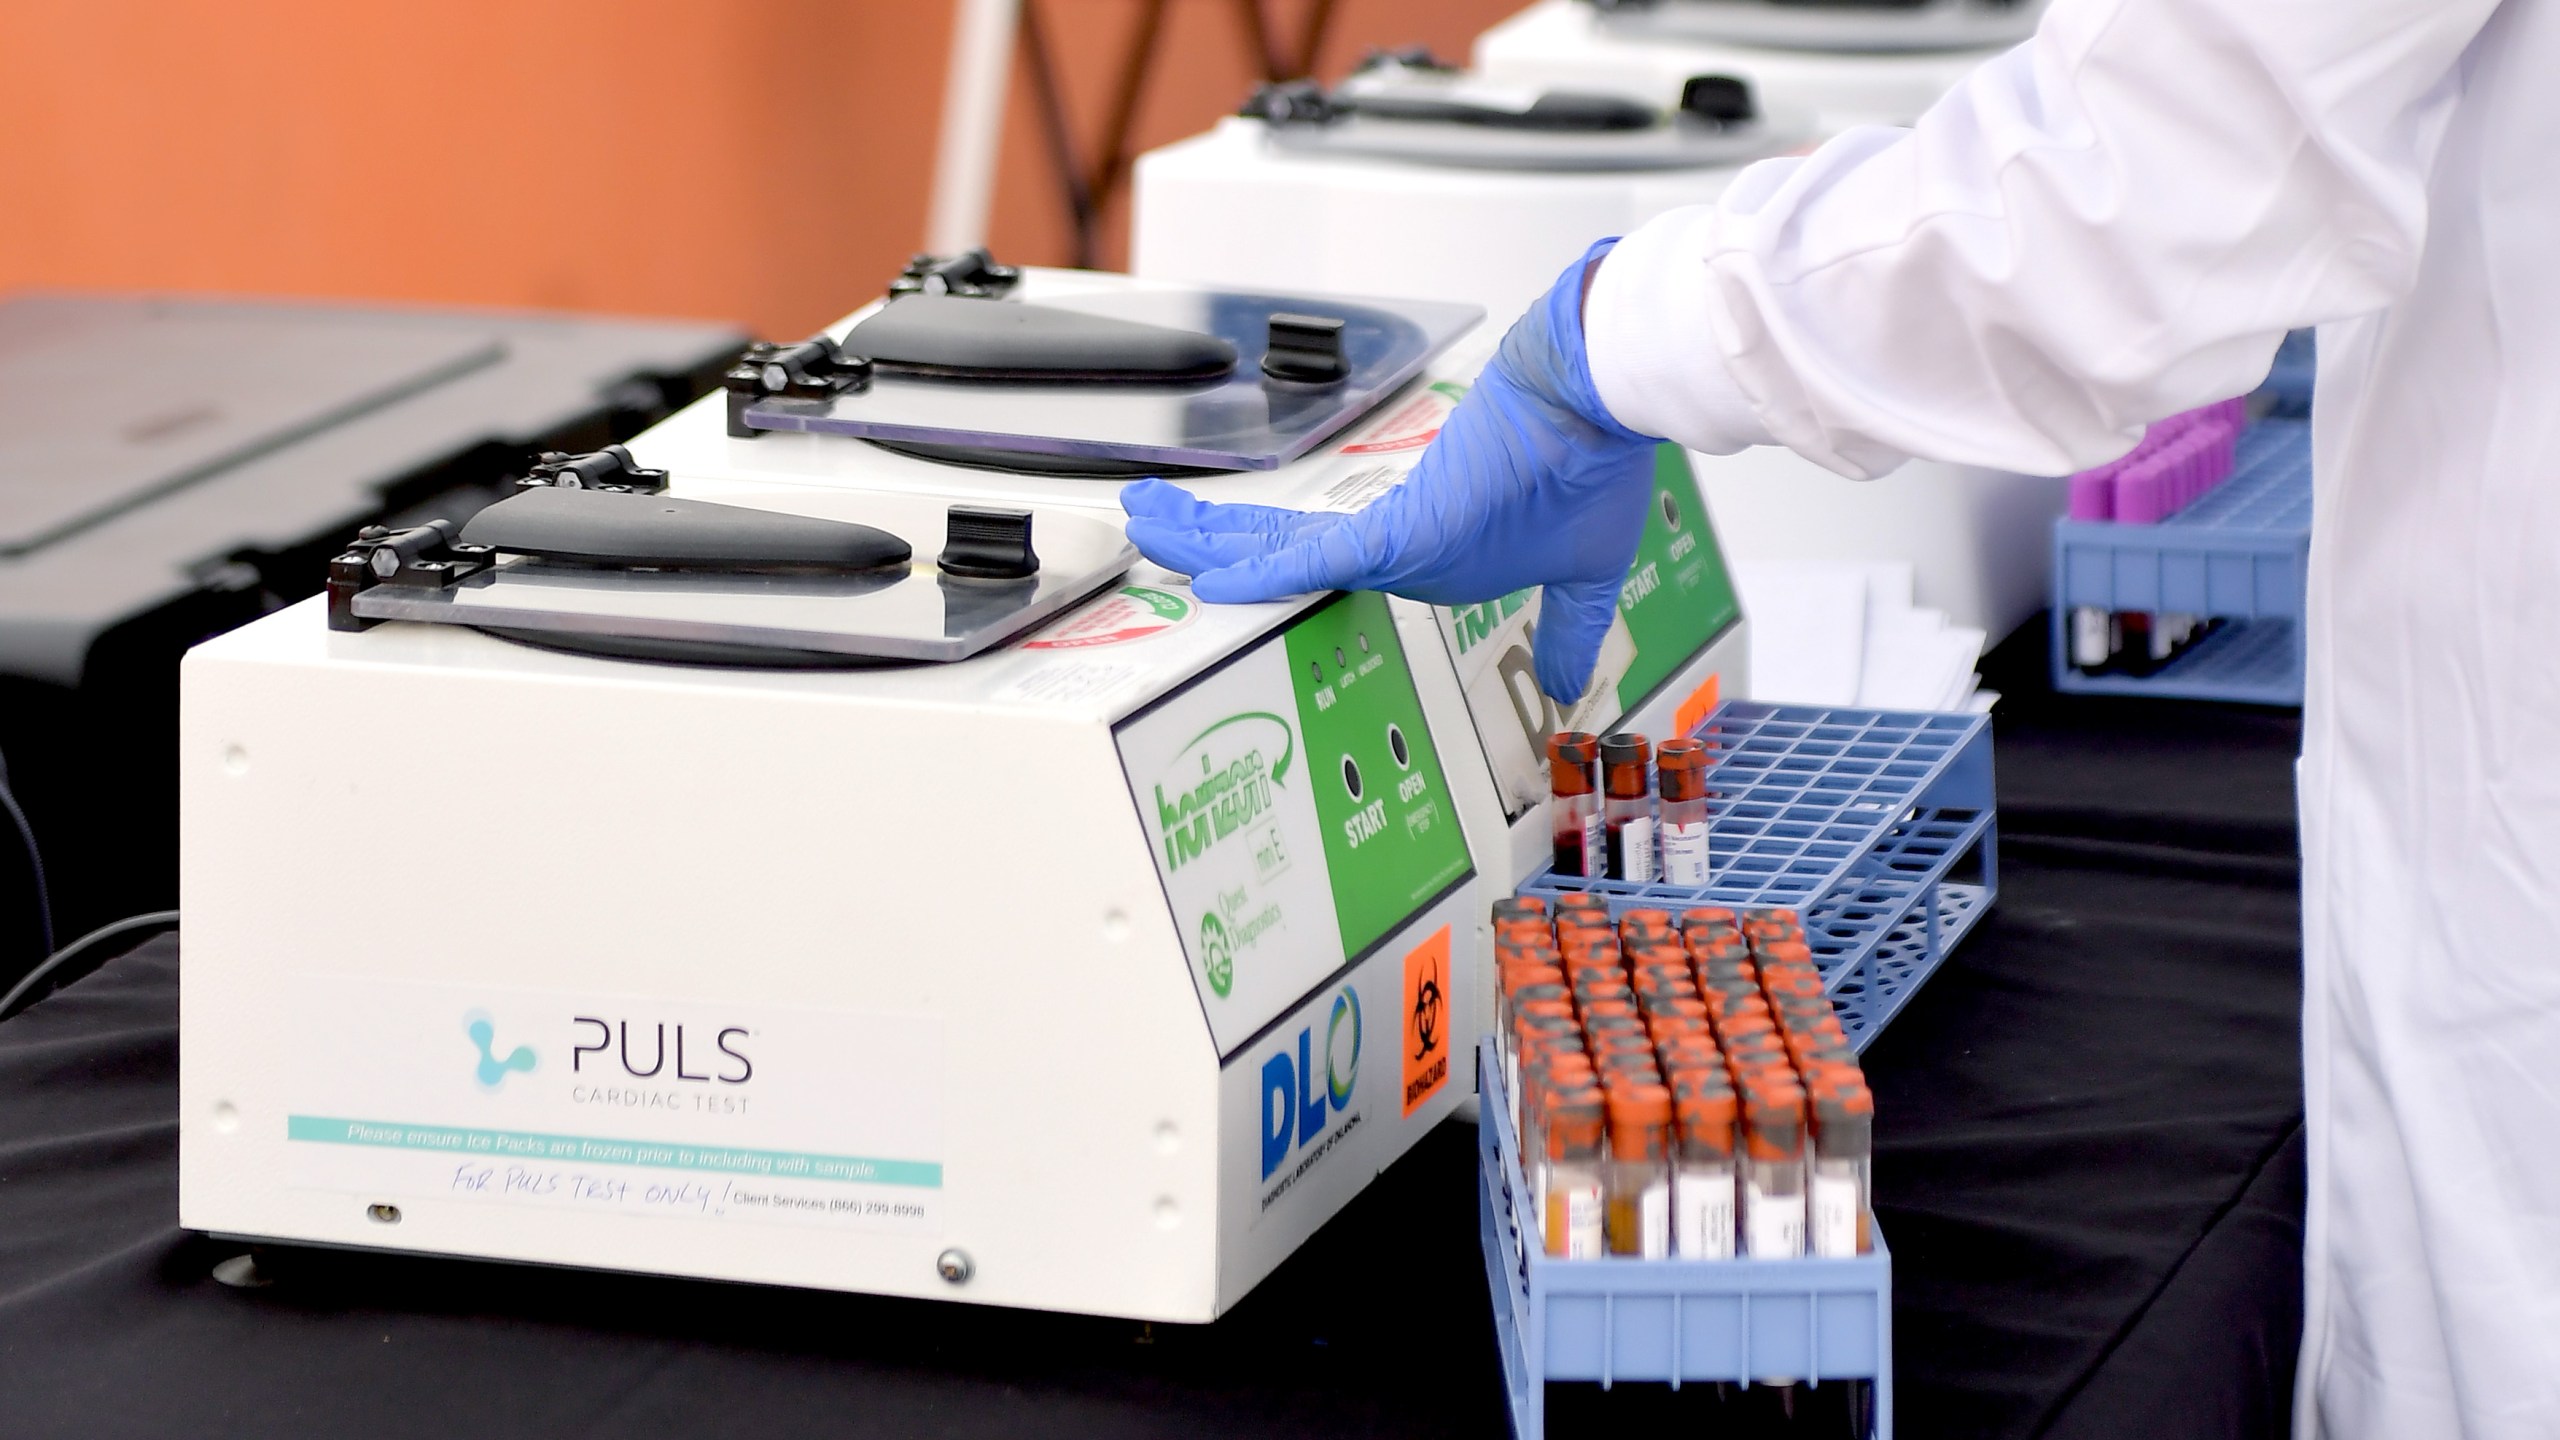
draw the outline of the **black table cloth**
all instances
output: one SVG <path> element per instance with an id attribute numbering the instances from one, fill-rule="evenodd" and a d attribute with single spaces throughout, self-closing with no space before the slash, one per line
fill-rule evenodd
<path id="1" fill-rule="evenodd" d="M 1454 1121 L 1419 1145 L 1219 1324 L 1178 1327 L 565 1270 L 291 1250 L 263 1258 L 264 1288 L 231 1288 L 209 1273 L 240 1250 L 175 1229 L 176 939 L 161 938 L 117 959 L 0 1027 L 0 1436 L 1178 1436 L 1497 1436 L 1506 1426 L 1474 1218 L 1472 1134 Z M 1996 732 L 2004 843 L 1999 904 L 1866 1056 L 1878 1097 L 1878 1219 L 1895 1247 L 1897 1430 L 1904 1436 L 2275 1436 L 2284 1432 L 2299 1325 L 2301 1158 L 2290 716 L 2202 707 L 2043 695 L 2010 647 Z M 1789 1417 L 1771 1393 L 1555 1387 L 1550 1435 L 1615 1434 L 1716 1422 L 1720 1433 L 1843 1434 L 1842 1386 L 1797 1395 Z"/>

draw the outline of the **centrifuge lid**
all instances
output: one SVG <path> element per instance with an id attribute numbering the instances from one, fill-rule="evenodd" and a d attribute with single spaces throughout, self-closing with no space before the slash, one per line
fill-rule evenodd
<path id="1" fill-rule="evenodd" d="M 1024 509 L 1038 570 L 1019 580 L 958 574 L 953 507 L 944 499 L 895 493 L 795 490 L 723 495 L 717 505 L 865 525 L 905 540 L 913 553 L 906 562 L 843 573 L 746 573 L 562 563 L 532 555 L 508 555 L 446 584 L 377 583 L 355 591 L 344 601 L 359 625 L 391 620 L 467 626 L 538 644 L 627 658 L 795 668 L 894 661 L 955 661 L 982 652 L 1048 619 L 1124 574 L 1137 557 L 1118 527 L 1080 510 L 1037 506 Z M 484 533 L 477 520 L 465 539 Z"/>
<path id="2" fill-rule="evenodd" d="M 2025 39 L 2035 30 L 2044 0 L 1923 0 L 1919 3 L 1789 3 L 1785 0 L 1651 0 L 1642 4 L 1621 2 L 1600 7 L 1602 22 L 1613 35 L 1678 39 L 1786 50 L 1849 53 L 1954 51 L 2007 46 Z"/>
<path id="3" fill-rule="evenodd" d="M 873 440 L 903 447 L 930 446 L 1217 470 L 1271 470 L 1298 458 L 1373 409 L 1484 317 L 1481 306 L 1150 287 L 1035 300 L 985 299 L 951 303 L 974 305 L 1032 305 L 1212 336 L 1232 347 L 1236 360 L 1228 374 L 1205 380 L 975 379 L 905 373 L 883 364 L 864 385 L 830 397 L 768 397 L 745 406 L 740 416 L 751 429 L 805 431 Z M 1328 382 L 1272 377 L 1263 368 L 1275 316 L 1339 321 L 1342 374 Z M 859 344 L 848 338 L 845 350 L 859 356 Z"/>

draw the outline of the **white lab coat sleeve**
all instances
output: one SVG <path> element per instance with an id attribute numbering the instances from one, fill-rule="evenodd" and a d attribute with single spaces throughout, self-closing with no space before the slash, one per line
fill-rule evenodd
<path id="1" fill-rule="evenodd" d="M 2427 222 L 2423 170 L 2459 88 L 2458 63 L 2498 0 L 2056 0 L 2032 40 L 1984 64 L 1909 129 L 1863 126 L 1806 155 L 1749 166 L 1716 204 L 1674 210 L 1631 232 L 1603 262 L 1585 302 L 1587 349 L 1600 399 L 1624 425 L 1714 454 L 1779 443 L 1849 476 L 1875 475 L 1913 456 L 2040 474 L 2062 474 L 2121 455 L 2150 420 L 2252 389 L 2288 328 L 2379 310 L 2411 285 Z"/>

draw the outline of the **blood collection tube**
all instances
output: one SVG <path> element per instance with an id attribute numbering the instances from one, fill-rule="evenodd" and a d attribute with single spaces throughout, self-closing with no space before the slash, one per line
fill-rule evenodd
<path id="1" fill-rule="evenodd" d="M 1801 939 L 1801 918 L 1793 908 L 1759 909 L 1748 913 L 1742 920 L 1741 929 L 1757 946 L 1762 940 Z"/>
<path id="2" fill-rule="evenodd" d="M 1662 1034 L 1656 1038 L 1655 1054 L 1661 1071 L 1667 1079 L 1675 1079 L 1683 1073 L 1711 1070 L 1724 1073 L 1722 1052 L 1715 1046 L 1711 1037 L 1701 1030 Z"/>
<path id="3" fill-rule="evenodd" d="M 2072 662 L 2078 668 L 2085 671 L 2100 670 L 2108 664 L 2121 644 L 2121 624 L 2116 615 L 2100 607 L 2078 606 L 2072 608 L 2070 616 Z"/>
<path id="4" fill-rule="evenodd" d="M 1803 999 L 1820 1001 L 1825 993 L 1817 972 L 1793 965 L 1763 965 L 1760 984 L 1775 1008 L 1782 1000 Z"/>
<path id="5" fill-rule="evenodd" d="M 1766 1018 L 1770 1012 L 1767 1001 L 1757 987 L 1746 981 L 1718 978 L 1702 989 L 1701 994 L 1721 1037 L 1739 1020 L 1754 1017 Z"/>
<path id="6" fill-rule="evenodd" d="M 1594 1068 L 1603 1088 L 1614 1088 L 1632 1085 L 1662 1085 L 1665 1077 L 1649 1048 L 1641 1051 L 1627 1050 L 1612 1051 L 1602 1057 Z"/>
<path id="7" fill-rule="evenodd" d="M 1498 923 L 1511 920 L 1525 920 L 1542 925 L 1548 923 L 1549 917 L 1544 900 L 1534 896 L 1513 896 L 1495 900 L 1491 907 L 1492 919 Z"/>
<path id="8" fill-rule="evenodd" d="M 1810 1183 L 1810 1251 L 1817 1256 L 1849 1256 L 1871 1249 L 1868 1225 L 1871 1185 L 1873 1099 L 1864 1082 L 1851 1078 L 1835 1078 L 1813 1094 L 1815 1131 L 1813 1171 Z"/>
<path id="9" fill-rule="evenodd" d="M 1550 1105 L 1556 1095 L 1592 1085 L 1596 1077 L 1587 1057 L 1577 1049 L 1542 1047 L 1524 1056 L 1522 1115 L 1515 1117 L 1540 1235 L 1545 1234 L 1545 1205 L 1549 1188 L 1547 1131 Z"/>
<path id="10" fill-rule="evenodd" d="M 1641 1011 L 1635 1005 L 1634 993 L 1618 972 L 1586 968 L 1575 976 L 1572 988 L 1575 1006 L 1587 1025 L 1594 1014 L 1612 1014 L 1621 1006 L 1641 1021 Z"/>
<path id="11" fill-rule="evenodd" d="M 1756 960 L 1765 965 L 1788 965 L 1812 968 L 1814 963 L 1810 949 L 1799 931 L 1787 936 L 1755 941 L 1753 947 Z"/>
<path id="12" fill-rule="evenodd" d="M 1586 915 L 1570 915 L 1558 920 L 1555 931 L 1555 944 L 1568 955 L 1577 951 L 1604 947 L 1614 949 L 1618 943 L 1614 929 L 1604 921 L 1596 921 Z"/>
<path id="13" fill-rule="evenodd" d="M 1526 1006 L 1539 1002 L 1558 1002 L 1569 1012 L 1571 998 L 1560 971 L 1548 966 L 1516 968 L 1506 972 L 1504 986 L 1498 993 L 1497 1046 L 1507 1084 L 1516 1085 L 1517 1065 L 1518 1022 Z"/>
<path id="14" fill-rule="evenodd" d="M 1685 966 L 1673 966 L 1654 961 L 1641 964 L 1634 972 L 1632 984 L 1649 1009 L 1680 999 L 1693 999 L 1698 996 L 1694 978 Z"/>
<path id="15" fill-rule="evenodd" d="M 1669 1162 L 1673 1105 L 1670 1089 L 1657 1084 L 1620 1085 L 1606 1093 L 1610 1157 L 1605 1183 L 1606 1235 L 1609 1254 L 1654 1259 L 1668 1257 L 1671 1246 L 1671 1176 Z"/>
<path id="16" fill-rule="evenodd" d="M 1673 1197 L 1675 1254 L 1684 1259 L 1728 1259 L 1736 1255 L 1735 1150 L 1737 1107 L 1735 1095 L 1719 1076 L 1714 1082 L 1678 1092 L 1678 1135 Z"/>
<path id="17" fill-rule="evenodd" d="M 1829 1001 L 1817 990 L 1810 995 L 1790 986 L 1771 994 L 1771 1003 L 1783 1028 L 1818 1026 L 1824 1018 L 1833 1014 Z"/>
<path id="18" fill-rule="evenodd" d="M 1662 882 L 1668 885 L 1698 888 L 1709 884 L 1710 860 L 1707 790 L 1707 751 L 1703 742 L 1691 737 L 1663 741 L 1655 755 L 1659 779 L 1660 815 L 1659 844 Z"/>
<path id="19" fill-rule="evenodd" d="M 1605 1252 L 1603 1180 L 1603 1093 L 1595 1086 L 1551 1092 L 1546 1110 L 1545 1137 L 1547 1161 L 1542 1220 L 1548 1255 L 1568 1259 L 1599 1259 Z"/>
<path id="20" fill-rule="evenodd" d="M 1711 1072 L 1719 1077 L 1727 1074 L 1723 1056 L 1710 1035 L 1701 1030 L 1657 1037 L 1656 1052 L 1666 1076 L 1676 1081 L 1681 1074 Z"/>
<path id="21" fill-rule="evenodd" d="M 1505 1077 L 1517 1107 L 1513 1117 L 1515 1128 L 1524 1129 L 1537 1113 L 1528 1103 L 1526 1090 L 1531 1078 L 1526 1070 L 1534 1053 L 1547 1048 L 1580 1051 L 1583 1045 L 1570 1005 L 1563 1002 L 1524 1003 L 1513 1023 L 1514 1038 Z"/>
<path id="22" fill-rule="evenodd" d="M 1758 1072 L 1781 1072 L 1792 1078 L 1793 1066 L 1782 1042 L 1773 1029 L 1726 1036 L 1722 1044 L 1729 1065 L 1737 1076 Z"/>
<path id="23" fill-rule="evenodd" d="M 1595 1020 L 1607 1017 L 1604 1023 L 1611 1028 L 1647 1034 L 1648 1010 L 1633 990 L 1623 986 L 1623 981 L 1596 981 L 1590 988 L 1590 998 L 1576 997 L 1587 1031 L 1592 1031 Z M 1622 1010 L 1632 1018 L 1632 1023 L 1625 1023 L 1615 1018 Z"/>
<path id="24" fill-rule="evenodd" d="M 1607 878 L 1642 884 L 1652 883 L 1656 877 L 1650 741 L 1641 734 L 1621 731 L 1603 737 L 1599 746 L 1605 797 L 1603 806 Z"/>
<path id="25" fill-rule="evenodd" d="M 1658 935 L 1673 938 L 1677 933 L 1676 921 L 1669 911 L 1651 908 L 1638 908 L 1627 911 L 1619 920 L 1622 936 L 1631 939 L 1638 935 Z M 1604 741 L 1604 757 L 1609 742 Z"/>
<path id="26" fill-rule="evenodd" d="M 1555 874 L 1598 879 L 1606 874 L 1606 851 L 1598 769 L 1599 742 L 1587 732 L 1563 731 L 1552 734 L 1548 742 Z"/>
<path id="27" fill-rule="evenodd" d="M 1804 1253 L 1806 1216 L 1804 1140 L 1806 1096 L 1800 1085 L 1766 1075 L 1745 1088 L 1743 1106 L 1746 1159 L 1742 1192 L 1742 1223 L 1745 1253 L 1754 1258 L 1797 1258 Z"/>
<path id="28" fill-rule="evenodd" d="M 1576 947 L 1605 944 L 1613 946 L 1618 944 L 1616 930 L 1604 916 L 1584 911 L 1574 911 L 1558 918 L 1555 929 L 1557 944 L 1569 950 Z"/>
<path id="29" fill-rule="evenodd" d="M 1613 1055 L 1628 1054 L 1641 1056 L 1648 1065 L 1653 1063 L 1654 1043 L 1649 1033 L 1640 1028 L 1611 1028 L 1599 1031 L 1590 1037 L 1590 1048 L 1596 1065 L 1606 1070 Z"/>
<path id="30" fill-rule="evenodd" d="M 1706 924 L 1692 923 L 1683 928 L 1683 943 L 1693 956 L 1731 952 L 1747 958 L 1749 953 L 1748 940 L 1731 924 Z"/>

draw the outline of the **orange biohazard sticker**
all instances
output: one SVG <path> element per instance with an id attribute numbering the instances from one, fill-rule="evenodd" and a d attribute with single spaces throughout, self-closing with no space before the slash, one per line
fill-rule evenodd
<path id="1" fill-rule="evenodd" d="M 1675 735 L 1686 736 L 1693 734 L 1717 705 L 1720 693 L 1720 674 L 1712 674 L 1678 706 L 1675 717 Z"/>
<path id="2" fill-rule="evenodd" d="M 1405 956 L 1404 965 L 1402 1041 L 1402 1113 L 1407 1117 L 1446 1085 L 1449 1071 L 1450 1010 L 1449 975 L 1451 928 L 1444 925 Z"/>

